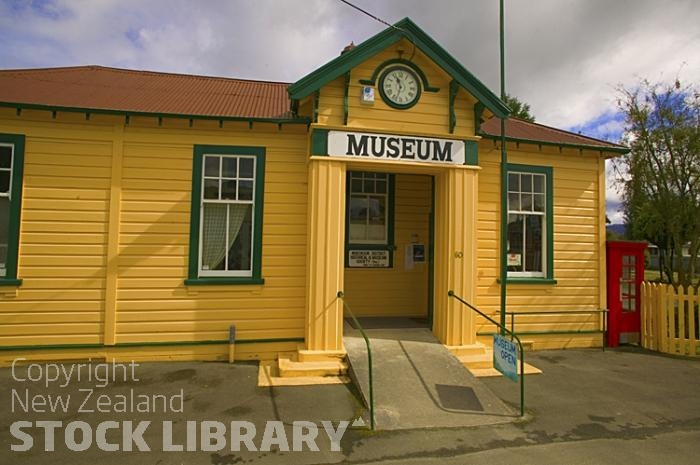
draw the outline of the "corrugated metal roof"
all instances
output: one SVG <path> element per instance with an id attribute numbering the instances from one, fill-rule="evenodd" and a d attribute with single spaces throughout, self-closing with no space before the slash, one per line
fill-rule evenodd
<path id="1" fill-rule="evenodd" d="M 551 144 L 576 146 L 597 148 L 610 150 L 618 152 L 625 152 L 629 149 L 621 145 L 554 128 L 540 124 L 526 121 L 511 117 L 506 120 L 506 137 L 511 140 L 541 142 Z M 492 137 L 500 137 L 500 119 L 496 118 L 492 118 L 480 125 L 482 133 Z"/>
<path id="2" fill-rule="evenodd" d="M 291 104 L 288 92 L 289 83 L 272 82 L 130 70 L 91 65 L 87 66 L 12 70 L 0 70 L 0 103 L 9 104 L 100 110 L 110 111 L 210 117 L 292 120 Z M 623 146 L 550 127 L 517 119 L 509 118 L 506 125 L 506 136 L 511 140 L 532 141 L 554 144 L 593 147 L 618 152 L 628 151 Z M 498 137 L 500 133 L 500 121 L 496 118 L 492 118 L 481 125 L 481 132 L 490 137 Z"/>
<path id="3" fill-rule="evenodd" d="M 285 119 L 290 117 L 290 102 L 287 92 L 288 83 L 270 82 L 130 70 L 96 66 L 12 70 L 0 70 L 0 102 L 87 109 L 201 116 Z"/>

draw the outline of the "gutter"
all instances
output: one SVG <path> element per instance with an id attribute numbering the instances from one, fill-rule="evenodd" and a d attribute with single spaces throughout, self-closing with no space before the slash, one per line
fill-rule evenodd
<path id="1" fill-rule="evenodd" d="M 307 117 L 283 118 L 275 118 L 232 116 L 222 116 L 210 115 L 169 113 L 102 109 L 96 108 L 74 107 L 12 102 L 0 102 L 0 107 L 11 108 L 15 108 L 19 116 L 22 110 L 37 110 L 52 111 L 54 119 L 57 112 L 84 113 L 88 121 L 91 114 L 98 114 L 124 116 L 128 125 L 130 116 L 138 116 L 158 118 L 160 122 L 164 118 L 173 118 L 195 120 L 210 120 L 219 121 L 221 128 L 224 121 L 247 122 L 251 124 L 256 122 L 265 123 L 272 123 L 280 126 L 284 124 L 307 125 L 311 125 L 311 119 Z"/>

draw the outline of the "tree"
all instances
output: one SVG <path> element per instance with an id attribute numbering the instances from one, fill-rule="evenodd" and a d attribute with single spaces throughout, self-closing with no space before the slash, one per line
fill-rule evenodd
<path id="1" fill-rule="evenodd" d="M 505 102 L 508 107 L 512 110 L 511 116 L 513 116 L 526 121 L 533 122 L 535 121 L 535 117 L 530 113 L 530 105 L 526 103 L 522 102 L 516 97 L 506 94 L 505 97 Z"/>
<path id="2" fill-rule="evenodd" d="M 646 240 L 658 245 L 660 253 L 660 270 L 666 281 L 676 285 L 690 286 L 695 280 L 697 256 L 700 250 L 700 124 L 700 93 L 693 86 L 684 86 L 677 80 L 674 84 L 652 83 L 643 79 L 635 89 L 619 88 L 618 108 L 625 114 L 625 126 L 623 140 L 631 149 L 630 153 L 616 160 L 615 167 L 623 189 L 623 207 L 630 238 Z M 683 258 L 683 250 L 687 247 L 690 259 Z"/>

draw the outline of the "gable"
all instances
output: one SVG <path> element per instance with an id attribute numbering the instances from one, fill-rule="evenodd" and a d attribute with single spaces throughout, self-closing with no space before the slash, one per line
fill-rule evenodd
<path id="1" fill-rule="evenodd" d="M 339 127 L 343 126 L 364 130 L 417 134 L 451 134 L 462 137 L 475 137 L 474 108 L 477 100 L 454 82 L 451 76 L 434 63 L 431 58 L 406 39 L 402 39 L 374 55 L 337 78 L 328 82 L 300 103 L 299 115 L 310 116 L 314 123 L 325 126 Z M 397 69 L 408 70 L 418 82 L 416 100 L 405 105 L 395 104 L 382 93 L 382 80 L 388 72 Z M 362 97 L 367 88 L 375 95 L 373 101 L 368 102 Z"/>
<path id="2" fill-rule="evenodd" d="M 291 99 L 298 102 L 318 91 L 323 87 L 346 74 L 363 63 L 401 41 L 408 42 L 427 57 L 454 81 L 453 87 L 460 87 L 473 97 L 496 116 L 501 117 L 507 117 L 510 112 L 509 108 L 491 91 L 421 29 L 410 20 L 406 18 L 336 58 L 320 68 L 289 86 L 288 91 Z"/>

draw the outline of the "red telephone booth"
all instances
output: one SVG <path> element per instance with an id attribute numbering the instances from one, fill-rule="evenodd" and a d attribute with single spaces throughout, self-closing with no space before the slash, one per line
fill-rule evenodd
<path id="1" fill-rule="evenodd" d="M 607 293 L 608 321 L 608 346 L 615 347 L 622 343 L 638 343 L 640 339 L 641 321 L 640 286 L 644 278 L 644 254 L 647 246 L 647 242 L 619 241 L 608 241 L 607 246 Z"/>

